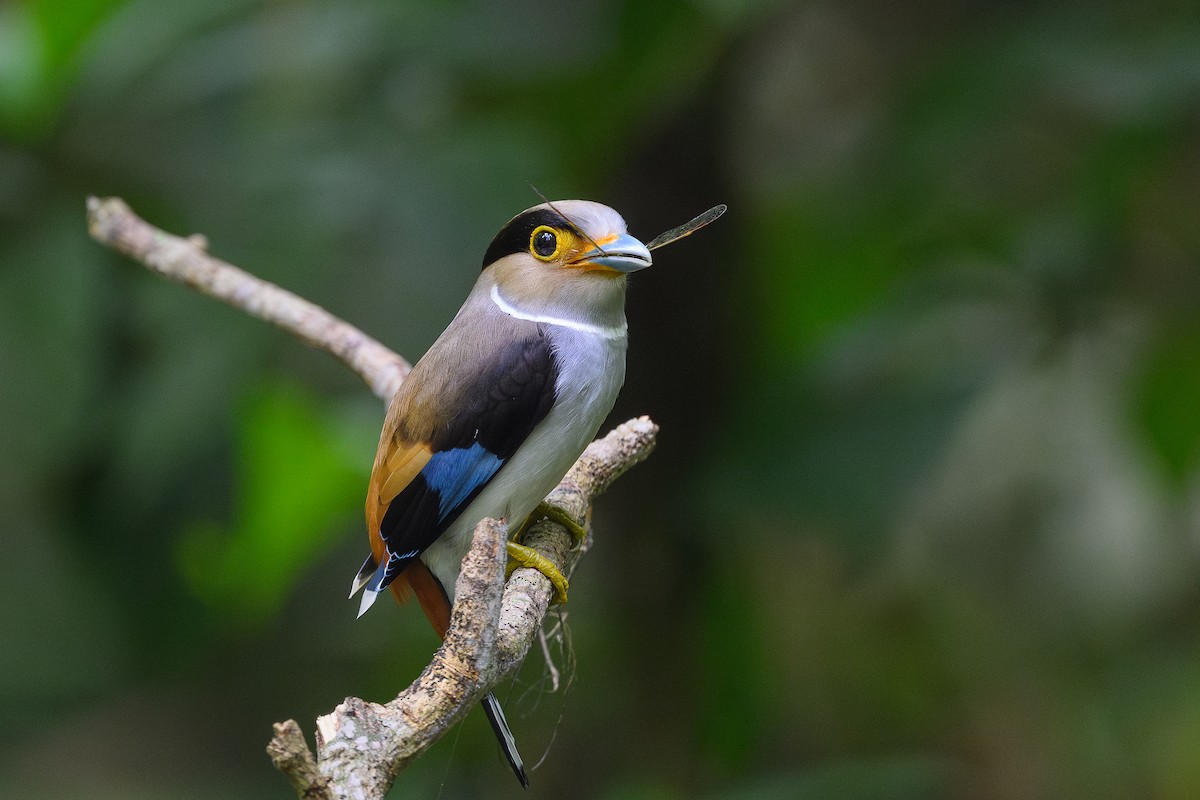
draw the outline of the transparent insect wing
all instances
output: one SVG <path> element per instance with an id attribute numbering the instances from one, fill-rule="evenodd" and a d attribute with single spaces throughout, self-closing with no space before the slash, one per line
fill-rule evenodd
<path id="1" fill-rule="evenodd" d="M 725 213 L 727 205 L 719 204 L 686 223 L 661 234 L 646 245 L 648 250 L 653 250 L 682 239 L 713 222 Z"/>

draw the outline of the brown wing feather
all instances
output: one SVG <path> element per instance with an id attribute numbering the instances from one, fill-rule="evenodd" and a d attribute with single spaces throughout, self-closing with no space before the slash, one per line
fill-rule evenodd
<path id="1" fill-rule="evenodd" d="M 381 562 L 385 557 L 385 545 L 379 533 L 382 519 L 389 504 L 421 471 L 432 455 L 428 445 L 403 443 L 396 432 L 386 438 L 387 448 L 381 444 L 369 485 L 366 513 L 372 551 L 377 561 Z M 426 565 L 417 558 L 389 585 L 397 602 L 404 603 L 413 593 L 440 638 L 444 638 L 449 625 L 451 608 L 445 593 Z"/>
<path id="2" fill-rule="evenodd" d="M 428 445 L 403 441 L 399 436 L 390 412 L 383 433 L 368 486 L 365 511 L 371 549 L 377 562 L 382 563 L 386 558 L 386 546 L 380 534 L 381 522 L 389 504 L 420 472 L 432 455 Z M 407 600 L 409 584 L 406 570 L 392 584 L 392 591 L 398 602 Z"/>
<path id="3" fill-rule="evenodd" d="M 500 313 L 485 294 L 467 301 L 475 304 L 470 317 L 475 323 L 466 327 L 456 318 L 426 355 L 415 366 L 389 405 L 368 487 L 365 508 L 371 550 L 377 563 L 387 562 L 386 544 L 379 533 L 389 506 L 422 471 L 436 450 L 465 444 L 457 441 L 440 441 L 460 432 L 451 424 L 456 416 L 487 398 L 478 392 L 478 384 L 468 380 L 446 380 L 444 376 L 471 376 L 487 373 L 488 367 L 501 361 L 506 344 L 539 335 L 536 324 Z M 418 558 L 390 584 L 397 599 L 403 601 L 412 589 L 439 635 L 443 634 L 449 618 L 449 607 L 442 589 Z M 537 418 L 545 415 L 545 409 L 538 409 Z"/>

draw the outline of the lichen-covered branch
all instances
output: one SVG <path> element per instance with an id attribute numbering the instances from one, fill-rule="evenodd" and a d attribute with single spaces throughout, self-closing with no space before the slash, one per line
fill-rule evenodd
<path id="1" fill-rule="evenodd" d="M 419 678 L 392 701 L 382 706 L 351 697 L 317 721 L 317 745 L 315 759 L 309 752 L 298 725 L 291 721 L 276 725 L 276 735 L 268 749 L 277 766 L 288 775 L 303 798 L 383 798 L 400 770 L 434 743 L 497 684 L 513 676 L 523 662 L 545 618 L 554 590 L 549 580 L 535 569 L 517 569 L 505 585 L 505 525 L 487 518 L 479 524 L 456 585 L 456 600 L 447 637 Z M 646 457 L 654 446 L 657 427 L 645 416 L 625 423 L 592 444 L 548 499 L 581 525 L 588 525 L 592 501 L 619 475 Z M 570 533 L 561 525 L 544 520 L 527 531 L 524 543 L 536 548 L 566 574 L 586 549 L 586 545 L 572 550 Z"/>
<path id="2" fill-rule="evenodd" d="M 491 686 L 497 623 L 500 614 L 505 558 L 505 526 L 491 519 L 480 522 L 456 585 L 457 599 L 445 641 L 418 679 L 385 706 L 350 697 L 317 721 L 316 776 L 303 764 L 303 776 L 318 793 L 315 797 L 344 798 L 382 798 L 402 769 L 459 721 Z M 294 771 L 289 777 L 298 790 L 311 791 L 298 783 Z M 280 750 L 278 730 L 269 751 Z M 293 752 L 304 743 L 291 735 Z M 286 766 L 276 762 L 286 773 Z"/>
<path id="3" fill-rule="evenodd" d="M 393 700 L 382 705 L 351 697 L 317 720 L 315 754 L 295 720 L 277 723 L 267 752 L 302 798 L 375 800 L 384 796 L 400 771 L 442 736 L 490 690 L 518 670 L 545 619 L 554 590 L 547 578 L 534 569 L 518 569 L 504 582 L 506 526 L 494 520 L 481 520 L 456 585 L 456 600 L 447 637 L 423 673 Z M 182 238 L 161 231 L 140 219 L 119 198 L 88 199 L 89 230 L 96 241 L 137 259 L 156 272 L 273 323 L 313 345 L 328 350 L 357 372 L 380 398 L 389 399 L 410 369 L 406 361 L 357 329 L 310 302 L 207 254 L 201 237 Z M 657 428 L 646 416 L 628 421 L 591 445 L 546 500 L 589 532 L 585 541 L 575 548 L 566 528 L 548 520 L 533 525 L 523 539 L 567 575 L 590 546 L 591 504 L 616 478 L 649 455 L 655 444 Z"/>

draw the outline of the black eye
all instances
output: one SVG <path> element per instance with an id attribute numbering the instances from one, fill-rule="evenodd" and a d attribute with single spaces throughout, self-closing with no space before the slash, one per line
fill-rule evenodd
<path id="1" fill-rule="evenodd" d="M 556 235 L 553 230 L 545 227 L 541 227 L 532 233 L 531 246 L 534 254 L 540 258 L 547 259 L 553 256 L 556 252 L 558 248 L 558 240 Z"/>

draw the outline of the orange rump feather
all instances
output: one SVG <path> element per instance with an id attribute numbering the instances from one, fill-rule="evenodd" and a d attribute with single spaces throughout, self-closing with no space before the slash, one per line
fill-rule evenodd
<path id="1" fill-rule="evenodd" d="M 420 472 L 432 457 L 432 453 L 428 445 L 404 442 L 394 435 L 382 437 L 369 483 L 365 506 L 366 519 L 371 549 L 377 564 L 386 561 L 386 546 L 380 533 L 382 521 L 389 505 L 411 482 Z M 412 583 L 409 573 L 418 565 L 427 572 L 427 568 L 417 559 L 391 583 L 392 592 L 398 602 L 403 603 L 407 600 Z M 422 593 L 418 590 L 418 600 Z M 428 579 L 433 580 L 431 573 Z"/>
<path id="2" fill-rule="evenodd" d="M 430 416 L 412 412 L 420 399 L 404 392 L 405 387 L 412 385 L 407 381 L 389 407 L 368 487 L 365 510 L 371 549 L 377 563 L 383 563 L 387 557 L 385 544 L 380 533 L 382 521 L 390 504 L 420 473 L 433 456 L 432 450 L 427 442 L 413 442 L 411 438 L 425 439 L 427 432 L 412 430 L 410 425 L 401 425 L 401 420 L 424 419 Z M 415 595 L 424 612 L 440 638 L 444 638 L 449 625 L 451 607 L 444 590 L 425 564 L 419 558 L 412 561 L 389 585 L 397 602 L 404 603 L 410 595 Z"/>

